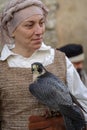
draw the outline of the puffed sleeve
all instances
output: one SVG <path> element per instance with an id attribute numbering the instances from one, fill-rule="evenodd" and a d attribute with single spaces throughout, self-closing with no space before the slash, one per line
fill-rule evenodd
<path id="1" fill-rule="evenodd" d="M 80 103 L 87 112 L 87 88 L 83 83 L 80 78 L 78 73 L 71 62 L 70 61 L 66 56 L 67 71 L 67 84 L 71 93 L 75 96 Z M 87 122 L 87 115 L 85 112 L 84 115 Z"/>

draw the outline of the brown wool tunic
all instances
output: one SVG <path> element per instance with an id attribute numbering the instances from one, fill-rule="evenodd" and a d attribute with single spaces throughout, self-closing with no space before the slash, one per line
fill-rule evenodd
<path id="1" fill-rule="evenodd" d="M 10 68 L 7 63 L 7 61 L 0 61 L 0 118 L 2 122 L 1 124 L 2 130 L 28 130 L 29 116 L 32 115 L 40 115 L 44 114 L 47 108 L 39 102 L 37 101 L 35 97 L 33 97 L 29 91 L 29 85 L 32 81 L 32 74 L 30 69 L 22 68 Z M 58 51 L 57 51 L 54 59 L 54 63 L 51 64 L 46 66 L 46 69 L 62 79 L 65 83 L 66 79 L 66 70 L 65 55 L 62 53 Z"/>

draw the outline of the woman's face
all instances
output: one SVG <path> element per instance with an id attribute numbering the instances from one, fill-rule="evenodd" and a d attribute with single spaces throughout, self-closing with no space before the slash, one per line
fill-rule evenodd
<path id="1" fill-rule="evenodd" d="M 45 31 L 45 21 L 44 16 L 37 14 L 35 15 L 34 15 L 30 17 L 24 21 L 17 27 L 13 33 L 13 34 L 15 41 L 15 47 L 17 47 L 17 49 L 24 48 L 30 50 L 30 49 L 33 50 L 39 49 L 41 46 L 41 44 L 43 40 L 43 35 Z"/>

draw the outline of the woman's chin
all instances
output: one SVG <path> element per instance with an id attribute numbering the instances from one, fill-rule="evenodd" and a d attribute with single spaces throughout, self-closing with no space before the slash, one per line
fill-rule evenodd
<path id="1" fill-rule="evenodd" d="M 43 43 L 39 43 L 35 45 L 34 48 L 35 50 L 40 48 L 42 44 Z"/>
<path id="2" fill-rule="evenodd" d="M 41 45 L 34 47 L 34 50 L 38 50 L 41 46 Z"/>

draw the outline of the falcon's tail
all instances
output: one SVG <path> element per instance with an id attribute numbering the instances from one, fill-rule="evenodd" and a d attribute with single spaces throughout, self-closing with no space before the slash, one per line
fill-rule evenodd
<path id="1" fill-rule="evenodd" d="M 87 112 L 87 111 L 85 111 L 81 104 L 80 104 L 74 96 L 70 93 L 71 96 L 74 103 L 80 107 L 86 114 Z"/>
<path id="2" fill-rule="evenodd" d="M 82 123 L 80 125 L 80 123 L 73 120 L 72 120 L 66 116 L 64 116 L 64 119 L 66 130 L 83 130 L 81 129 L 85 128 Z"/>
<path id="3" fill-rule="evenodd" d="M 69 107 L 65 106 L 67 107 L 63 106 L 61 106 L 62 113 L 65 121 L 66 129 L 69 130 L 82 130 L 82 128 L 86 128 L 86 122 L 83 114 L 81 110 L 78 106 Z"/>
<path id="4" fill-rule="evenodd" d="M 67 116 L 63 116 L 65 124 L 66 130 L 76 130 L 71 120 L 71 118 L 70 120 Z"/>

